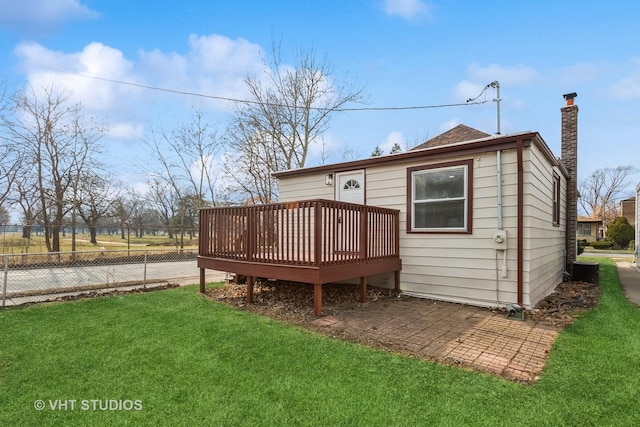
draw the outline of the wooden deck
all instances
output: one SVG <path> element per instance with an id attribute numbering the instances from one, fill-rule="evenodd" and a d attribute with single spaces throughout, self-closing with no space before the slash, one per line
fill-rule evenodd
<path id="1" fill-rule="evenodd" d="M 371 206 L 317 199 L 304 201 L 247 206 L 201 209 L 200 214 L 200 224 L 198 265 L 200 269 L 200 289 L 204 292 L 204 269 L 212 269 L 234 273 L 248 278 L 247 301 L 252 302 L 254 282 L 258 278 L 275 279 L 314 284 L 314 313 L 319 316 L 322 310 L 322 284 L 360 278 L 361 302 L 366 300 L 366 276 L 395 271 L 395 287 L 399 288 L 399 273 L 401 266 L 399 255 L 399 211 Z"/>

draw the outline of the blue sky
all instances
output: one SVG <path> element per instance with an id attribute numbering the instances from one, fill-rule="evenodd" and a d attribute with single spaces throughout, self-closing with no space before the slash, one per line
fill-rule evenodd
<path id="1" fill-rule="evenodd" d="M 170 128 L 178 121 L 188 121 L 195 107 L 205 109 L 211 121 L 223 129 L 233 104 L 167 93 L 79 77 L 73 73 L 209 95 L 244 98 L 242 78 L 262 71 L 261 57 L 268 56 L 273 40 L 279 41 L 286 63 L 293 64 L 298 52 L 313 50 L 333 65 L 335 80 L 363 87 L 372 107 L 429 106 L 464 102 L 496 79 L 501 85 L 501 133 L 537 130 L 558 157 L 560 153 L 560 109 L 564 104 L 563 93 L 576 92 L 579 109 L 579 180 L 599 168 L 633 164 L 639 167 L 636 154 L 640 131 L 640 5 L 635 1 L 572 1 L 367 0 L 227 1 L 193 0 L 187 2 L 119 0 L 0 0 L 0 76 L 13 88 L 29 84 L 54 84 L 68 88 L 90 114 L 108 121 L 110 132 L 106 140 L 108 158 L 130 171 L 122 174 L 132 180 L 141 139 L 152 125 Z M 345 146 L 366 158 L 377 145 L 387 149 L 395 142 L 410 147 L 461 123 L 493 134 L 496 129 L 496 110 L 494 101 L 481 105 L 396 111 L 343 112 L 336 115 L 324 139 L 336 162 Z M 492 88 L 486 94 L 490 102 L 496 95 Z M 319 164 L 314 157 L 307 165 Z"/>

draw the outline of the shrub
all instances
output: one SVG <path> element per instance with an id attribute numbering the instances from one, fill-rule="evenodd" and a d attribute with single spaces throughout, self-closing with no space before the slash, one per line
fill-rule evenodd
<path id="1" fill-rule="evenodd" d="M 633 240 L 629 242 L 628 249 L 633 250 L 635 250 L 635 240 Z"/>
<path id="2" fill-rule="evenodd" d="M 577 255 L 581 255 L 584 251 L 585 247 L 589 244 L 588 243 L 586 239 L 579 239 L 577 242 Z"/>
<path id="3" fill-rule="evenodd" d="M 591 247 L 593 247 L 595 249 L 610 249 L 612 245 L 612 243 L 608 241 L 593 241 L 595 242 L 591 242 Z"/>
<path id="4" fill-rule="evenodd" d="M 634 239 L 634 230 L 625 217 L 616 217 L 607 228 L 607 239 L 611 242 L 616 246 L 620 248 L 627 248 L 630 242 L 630 241 Z"/>

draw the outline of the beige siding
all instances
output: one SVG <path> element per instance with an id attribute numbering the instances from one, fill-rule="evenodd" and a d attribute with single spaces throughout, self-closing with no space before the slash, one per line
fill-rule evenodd
<path id="1" fill-rule="evenodd" d="M 308 200 L 321 198 L 323 199 L 334 200 L 334 186 L 329 186 L 325 185 L 325 174 L 318 174 L 316 175 L 305 175 L 291 179 L 281 179 L 279 182 L 279 201 L 283 202 L 299 200 Z"/>
<path id="2" fill-rule="evenodd" d="M 515 150 L 504 150 L 502 154 L 503 229 L 507 230 L 506 277 L 502 277 L 503 251 L 495 249 L 493 237 L 498 228 L 497 203 L 496 152 L 436 161 L 424 160 L 398 165 L 379 165 L 366 169 L 366 204 L 400 209 L 400 254 L 402 259 L 401 288 L 408 295 L 485 306 L 503 305 L 517 302 L 517 156 Z M 421 166 L 473 159 L 473 193 L 472 234 L 445 234 L 407 233 L 407 168 Z M 525 160 L 532 160 L 530 165 L 525 161 L 525 193 L 533 193 L 525 198 L 525 219 L 524 301 L 527 306 L 554 287 L 562 277 L 563 269 L 561 255 L 564 248 L 564 210 L 561 214 L 563 223 L 561 227 L 551 227 L 551 198 L 552 170 L 537 148 L 524 149 Z M 280 185 L 280 192 L 282 201 L 309 199 L 321 197 L 333 199 L 333 187 L 324 186 L 324 174 L 282 178 Z M 566 184 L 563 180 L 563 197 L 565 197 Z"/>
<path id="3" fill-rule="evenodd" d="M 406 233 L 406 203 L 407 167 L 441 163 L 437 162 L 418 162 L 399 169 L 393 178 L 388 167 L 368 171 L 368 194 L 378 187 L 374 184 L 378 173 L 387 190 L 379 195 L 379 201 L 392 200 L 396 201 L 394 208 L 401 209 L 401 239 L 400 244 L 403 269 L 401 276 L 401 287 L 406 294 L 422 297 L 487 306 L 514 302 L 517 296 L 515 271 L 516 265 L 515 250 L 516 222 L 510 219 L 517 213 L 505 204 L 503 224 L 508 233 L 507 254 L 507 278 L 496 276 L 496 264 L 502 265 L 502 251 L 498 252 L 499 256 L 497 261 L 493 240 L 493 236 L 497 228 L 496 152 L 473 156 L 473 193 L 472 234 L 440 234 Z M 511 175 L 517 172 L 515 165 L 516 153 L 503 153 L 503 187 L 504 201 L 515 204 L 516 185 L 511 185 L 512 179 Z M 452 161 L 469 159 L 467 158 L 446 159 Z M 399 193 L 398 188 L 406 190 Z"/>
<path id="4" fill-rule="evenodd" d="M 561 194 L 560 226 L 554 226 L 552 218 L 553 168 L 547 162 L 538 148 L 534 146 L 525 152 L 524 197 L 524 261 L 525 305 L 533 304 L 547 295 L 562 281 L 565 264 L 564 254 L 565 244 L 567 182 L 556 168 L 556 173 L 560 176 Z"/>

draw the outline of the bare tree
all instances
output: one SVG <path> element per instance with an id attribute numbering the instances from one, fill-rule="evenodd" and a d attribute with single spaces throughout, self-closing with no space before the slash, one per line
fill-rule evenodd
<path id="1" fill-rule="evenodd" d="M 34 182 L 29 178 L 34 178 L 29 175 L 25 175 L 22 179 L 17 180 L 15 183 L 15 206 L 19 206 L 19 211 L 21 215 L 22 228 L 22 238 L 25 239 L 24 246 L 27 251 L 29 247 L 31 238 L 32 228 L 41 216 L 38 193 Z"/>
<path id="2" fill-rule="evenodd" d="M 3 227 L 9 224 L 9 217 L 10 217 L 9 213 L 5 207 L 4 206 L 0 206 L 0 227 Z"/>
<path id="3" fill-rule="evenodd" d="M 125 231 L 131 232 L 130 231 L 132 224 L 133 213 L 139 210 L 138 205 L 142 204 L 142 199 L 139 194 L 132 190 L 123 189 L 113 201 L 112 206 L 111 216 L 117 220 L 118 226 L 120 228 L 121 238 L 123 240 L 127 238 Z"/>
<path id="4" fill-rule="evenodd" d="M 14 189 L 14 183 L 19 176 L 23 158 L 22 151 L 20 145 L 14 143 L 11 138 L 0 134 L 0 207 L 6 208 L 6 204 L 10 194 Z M 10 101 L 6 91 L 6 84 L 2 83 L 0 86 L 0 125 L 4 131 L 10 130 L 11 118 L 11 110 Z"/>
<path id="5" fill-rule="evenodd" d="M 629 187 L 629 178 L 638 172 L 638 168 L 630 165 L 613 168 L 605 168 L 596 170 L 585 180 L 579 183 L 578 187 L 580 195 L 579 201 L 582 208 L 587 214 L 595 218 L 601 219 L 605 225 L 612 221 L 617 215 L 618 203 L 624 196 Z"/>
<path id="6" fill-rule="evenodd" d="M 105 132 L 104 128 L 84 118 L 80 104 L 73 104 L 68 95 L 59 93 L 52 87 L 39 89 L 31 88 L 15 97 L 15 113 L 12 120 L 7 124 L 11 134 L 12 141 L 24 148 L 26 159 L 35 165 L 36 185 L 45 231 L 45 240 L 48 251 L 60 252 L 60 233 L 64 217 L 73 207 L 73 201 L 69 200 L 70 194 L 77 182 L 77 177 L 80 171 L 89 166 L 97 153 L 98 142 Z"/>
<path id="7" fill-rule="evenodd" d="M 344 162 L 353 161 L 362 158 L 363 154 L 359 147 L 352 145 L 344 145 L 341 155 L 341 161 Z"/>
<path id="8" fill-rule="evenodd" d="M 273 175 L 276 171 L 286 169 L 276 145 L 271 141 L 269 135 L 256 134 L 253 128 L 240 121 L 236 121 L 232 126 L 231 131 L 235 138 L 239 138 L 234 151 L 224 165 L 226 173 L 230 179 L 226 186 L 231 187 L 232 193 L 245 195 L 244 199 L 252 204 L 261 203 L 268 203 L 277 199 L 277 182 Z"/>
<path id="9" fill-rule="evenodd" d="M 89 229 L 90 239 L 90 243 L 97 244 L 96 238 L 98 222 L 105 217 L 111 212 L 113 203 L 119 198 L 118 190 L 114 186 L 112 178 L 94 173 L 85 173 L 80 174 L 78 189 L 76 196 L 77 203 L 77 212 Z"/>
<path id="10" fill-rule="evenodd" d="M 152 131 L 150 136 L 145 142 L 149 153 L 157 162 L 156 166 L 162 170 L 146 170 L 154 175 L 155 181 L 163 181 L 181 198 L 185 192 L 197 195 L 197 199 L 202 201 L 203 207 L 207 205 L 215 206 L 217 202 L 217 181 L 219 173 L 215 166 L 219 154 L 223 145 L 222 139 L 217 134 L 216 130 L 206 121 L 202 112 L 197 111 L 190 123 L 180 125 L 172 131 Z"/>
<path id="11" fill-rule="evenodd" d="M 138 200 L 132 206 L 129 225 L 134 231 L 135 237 L 143 237 L 145 230 L 148 226 L 153 215 L 152 211 L 148 207 L 143 201 L 143 194 L 135 194 L 134 197 Z"/>
<path id="12" fill-rule="evenodd" d="M 245 82 L 251 102 L 238 109 L 229 131 L 230 142 L 234 152 L 233 158 L 236 165 L 228 173 L 235 180 L 239 188 L 244 190 L 252 201 L 270 202 L 278 198 L 271 176 L 276 171 L 304 167 L 313 144 L 321 143 L 321 136 L 328 129 L 331 117 L 347 103 L 363 101 L 362 89 L 357 89 L 335 82 L 332 78 L 334 71 L 326 60 L 319 60 L 313 51 L 301 54 L 294 67 L 284 65 L 279 48 L 273 46 L 272 61 L 265 64 L 265 79 L 246 77 Z"/>
<path id="13" fill-rule="evenodd" d="M 146 195 L 145 200 L 167 231 L 170 239 L 174 238 L 173 218 L 177 216 L 179 200 L 175 192 L 162 181 L 155 179 L 149 180 L 149 190 Z"/>
<path id="14" fill-rule="evenodd" d="M 0 145 L 0 206 L 5 207 L 11 194 L 15 189 L 15 182 L 19 176 L 22 158 L 20 151 L 14 146 L 5 143 L 5 144 Z"/>

